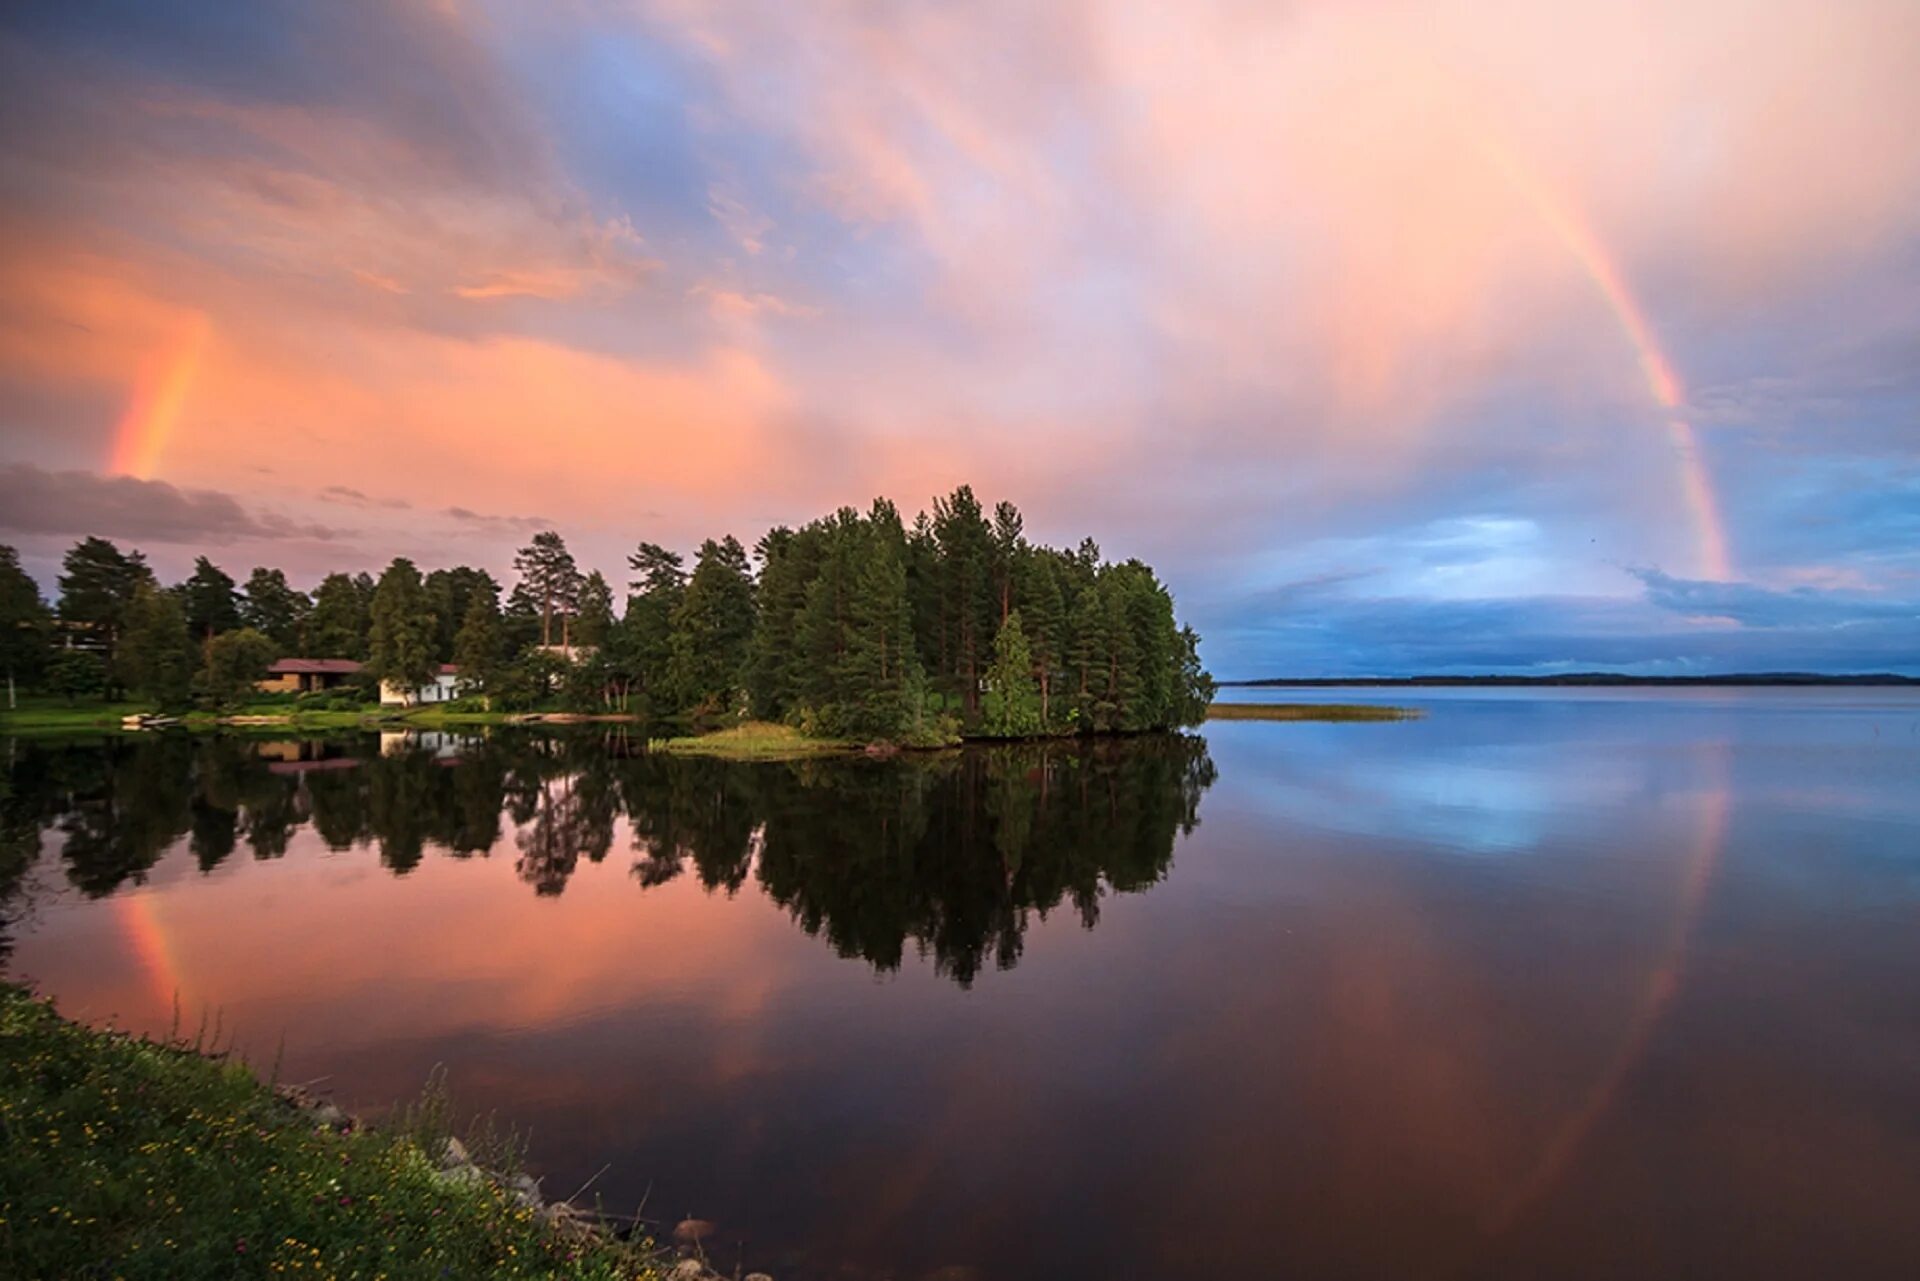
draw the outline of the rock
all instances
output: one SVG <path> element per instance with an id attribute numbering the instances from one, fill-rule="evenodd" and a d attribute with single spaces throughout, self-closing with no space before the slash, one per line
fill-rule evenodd
<path id="1" fill-rule="evenodd" d="M 704 1220 L 689 1218 L 680 1222 L 674 1227 L 672 1236 L 675 1243 L 683 1245 L 696 1245 L 713 1235 L 717 1229 L 714 1223 Z"/>
<path id="2" fill-rule="evenodd" d="M 708 1275 L 705 1265 L 699 1260 L 690 1258 L 681 1260 L 676 1264 L 669 1275 L 675 1281 L 700 1281 Z"/>
<path id="3" fill-rule="evenodd" d="M 455 1186 L 464 1186 L 484 1182 L 485 1176 L 478 1168 L 470 1164 L 454 1166 L 437 1172 L 435 1176 L 445 1183 Z"/>
<path id="4" fill-rule="evenodd" d="M 310 1109 L 310 1114 L 317 1123 L 331 1129 L 341 1128 L 347 1119 L 345 1113 L 331 1102 L 321 1102 Z"/>
<path id="5" fill-rule="evenodd" d="M 471 1158 L 463 1143 L 456 1137 L 448 1137 L 441 1152 L 440 1164 L 443 1169 L 447 1169 L 472 1164 Z"/>
<path id="6" fill-rule="evenodd" d="M 747 1275 L 743 1281 L 773 1281 L 773 1279 L 769 1274 L 758 1272 Z"/>

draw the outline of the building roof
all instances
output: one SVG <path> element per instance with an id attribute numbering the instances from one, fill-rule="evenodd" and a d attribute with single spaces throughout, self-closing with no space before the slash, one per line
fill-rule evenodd
<path id="1" fill-rule="evenodd" d="M 362 671 L 362 664 L 355 660 L 335 658 L 324 659 L 306 658 L 282 658 L 271 664 L 267 671 L 272 675 L 323 674 L 352 675 Z"/>

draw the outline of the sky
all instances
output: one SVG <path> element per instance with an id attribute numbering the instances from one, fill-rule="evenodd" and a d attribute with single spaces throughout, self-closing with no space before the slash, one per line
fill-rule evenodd
<path id="1" fill-rule="evenodd" d="M 633 544 L 758 533 L 886 494 L 910 514 L 961 482 L 1021 505 L 1030 535 L 1153 563 L 1222 678 L 1471 672 L 1920 671 L 1920 7 L 1907 0 L 1084 2 L 597 0 L 290 3 L 286 0 L 27 1 L 0 15 L 0 536 L 50 588 L 64 547 L 90 533 L 142 548 L 165 577 L 205 551 L 236 575 L 270 564 L 307 586 L 328 570 L 477 563 L 507 578 L 514 548 L 549 526 L 617 583 Z"/>

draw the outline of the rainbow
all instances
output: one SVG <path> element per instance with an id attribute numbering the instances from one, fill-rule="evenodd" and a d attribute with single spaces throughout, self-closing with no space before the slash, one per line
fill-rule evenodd
<path id="1" fill-rule="evenodd" d="M 1482 1221 L 1487 1240 L 1496 1242 L 1558 1185 L 1604 1117 L 1612 1110 L 1621 1091 L 1645 1055 L 1651 1040 L 1681 991 L 1691 956 L 1693 934 L 1725 853 L 1731 803 L 1729 751 L 1725 743 L 1704 744 L 1707 784 L 1699 799 L 1698 822 L 1681 875 L 1677 905 L 1658 964 L 1618 1046 L 1582 1103 L 1569 1113 L 1549 1139 L 1535 1163 L 1510 1194 Z"/>
<path id="2" fill-rule="evenodd" d="M 1652 328 L 1619 269 L 1589 225 L 1530 168 L 1484 130 L 1471 134 L 1475 148 L 1527 201 L 1596 286 L 1635 351 L 1650 393 L 1665 417 L 1677 461 L 1681 491 L 1690 512 L 1698 544 L 1698 571 L 1703 578 L 1722 582 L 1733 577 L 1725 527 L 1694 428 L 1686 416 L 1682 384 L 1658 344 Z"/>
<path id="3" fill-rule="evenodd" d="M 205 313 L 196 313 L 172 343 L 137 381 L 128 403 L 114 431 L 107 467 L 109 473 L 145 479 L 152 476 L 163 450 L 173 432 L 200 363 L 210 327 Z"/>
<path id="4" fill-rule="evenodd" d="M 158 1009 L 164 1010 L 181 1000 L 185 993 L 180 968 L 169 938 L 159 918 L 154 894 L 150 892 L 136 892 L 119 895 L 113 900 L 126 943 L 146 979 L 148 992 Z"/>

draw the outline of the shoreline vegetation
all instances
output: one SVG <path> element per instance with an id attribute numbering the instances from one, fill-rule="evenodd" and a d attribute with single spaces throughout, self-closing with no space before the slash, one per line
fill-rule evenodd
<path id="1" fill-rule="evenodd" d="M 484 1117 L 456 1138 L 442 1078 L 430 1080 L 418 1103 L 395 1110 L 388 1126 L 368 1127 L 299 1087 L 263 1079 L 228 1050 L 170 1037 L 160 1041 L 78 1024 L 16 984 L 0 983 L 0 1122 L 7 1139 L 0 1163 L 0 1272 L 17 1276 L 116 1276 L 132 1281 L 180 1276 L 307 1275 L 325 1276 L 575 1278 L 581 1281 L 683 1281 L 714 1276 L 688 1241 L 682 1259 L 655 1247 L 633 1220 L 543 1198 L 537 1181 L 518 1168 L 521 1139 Z"/>
<path id="2" fill-rule="evenodd" d="M 1372 704 L 1302 704 L 1214 703 L 1208 709 L 1207 720 L 1212 721 L 1328 722 L 1388 722 L 1421 719 L 1425 714 L 1422 709 Z"/>
<path id="3" fill-rule="evenodd" d="M 629 555 L 624 609 L 606 575 L 581 569 L 559 532 L 543 530 L 515 555 L 512 590 L 473 565 L 423 570 L 400 556 L 379 573 L 328 573 L 310 593 L 293 588 L 282 570 L 256 566 L 242 584 L 203 555 L 183 581 L 163 585 L 140 552 L 89 536 L 67 551 L 51 605 L 11 548 L 0 547 L 0 669 L 9 706 L 16 690 L 64 702 L 72 717 L 40 704 L 6 720 L 15 729 L 85 725 L 148 708 L 190 728 L 254 723 L 328 729 L 396 719 L 420 726 L 503 723 L 525 716 L 616 717 L 704 733 L 776 722 L 811 743 L 941 747 L 966 739 L 1020 739 L 1178 730 L 1202 722 L 1215 685 L 1198 660 L 1199 635 L 1178 621 L 1170 591 L 1141 560 L 1108 561 L 1090 537 L 1070 549 L 1031 542 L 1013 503 L 984 504 L 964 485 L 909 521 L 884 497 L 795 527 L 775 526 L 749 548 L 731 535 L 702 542 L 693 558 L 646 541 Z"/>

